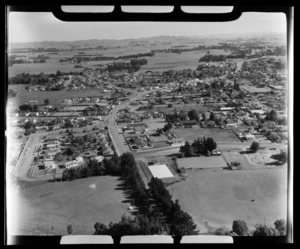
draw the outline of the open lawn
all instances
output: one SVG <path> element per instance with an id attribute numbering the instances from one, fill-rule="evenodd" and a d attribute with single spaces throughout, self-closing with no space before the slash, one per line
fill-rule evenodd
<path id="1" fill-rule="evenodd" d="M 205 233 L 220 227 L 225 226 L 231 229 L 233 221 L 240 219 L 246 221 L 250 229 L 254 229 L 254 225 L 258 223 L 267 225 L 273 227 L 273 223 L 278 219 L 286 219 L 287 215 L 287 169 L 274 169 L 252 170 L 228 171 L 192 171 L 192 173 L 186 172 L 189 174 L 186 180 L 182 182 L 176 183 L 168 187 L 169 190 L 174 199 L 178 199 L 182 209 L 188 212 L 200 229 L 200 233 Z"/>
<path id="2" fill-rule="evenodd" d="M 209 157 L 203 156 L 199 156 L 201 157 L 182 158 L 177 159 L 178 167 L 180 168 L 182 167 L 187 169 L 192 168 L 192 169 L 209 168 L 222 168 L 227 167 L 226 163 L 223 158 L 222 156 L 213 156 Z"/>
<path id="3" fill-rule="evenodd" d="M 212 137 L 217 143 L 220 142 L 240 142 L 239 138 L 230 130 L 226 130 L 218 128 L 175 128 L 174 131 L 176 135 L 190 142 L 192 142 L 197 138 L 208 137 Z"/>
<path id="4" fill-rule="evenodd" d="M 91 235 L 94 231 L 94 223 L 99 222 L 106 224 L 119 221 L 130 205 L 129 200 L 127 200 L 123 189 L 123 182 L 119 180 L 119 177 L 105 176 L 93 177 L 66 182 L 47 183 L 22 189 L 16 192 L 14 188 L 10 188 L 10 194 L 8 206 L 8 218 L 12 217 L 8 221 L 8 234 L 25 235 L 38 235 L 42 233 L 50 234 L 63 235 L 67 234 L 67 225 L 71 224 L 74 230 L 73 234 Z M 127 211 L 126 215 L 130 215 Z"/>

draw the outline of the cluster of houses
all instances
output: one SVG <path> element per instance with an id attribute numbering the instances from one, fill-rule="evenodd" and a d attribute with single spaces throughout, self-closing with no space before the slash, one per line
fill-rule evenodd
<path id="1" fill-rule="evenodd" d="M 118 123 L 116 124 L 125 123 L 136 123 L 143 122 L 143 120 L 148 119 L 150 119 L 163 118 L 164 116 L 162 112 L 154 111 L 146 111 L 142 113 L 138 113 L 133 111 L 129 111 L 128 109 L 121 109 L 123 110 L 119 110 L 116 116 L 115 121 Z"/>
<path id="2" fill-rule="evenodd" d="M 147 149 L 171 146 L 184 145 L 184 139 L 180 138 L 173 132 L 165 134 L 157 134 L 157 131 L 149 129 L 146 123 L 133 123 L 128 125 L 122 129 L 125 140 L 129 146 L 132 151 L 141 151 Z"/>
<path id="3" fill-rule="evenodd" d="M 43 137 L 38 147 L 37 153 L 36 151 L 34 155 L 35 157 L 35 162 L 39 169 L 54 169 L 56 166 L 62 169 L 76 167 L 84 164 L 88 160 L 96 160 L 100 162 L 105 158 L 110 158 L 114 153 L 109 136 L 106 130 L 102 128 L 102 130 L 93 133 L 92 140 L 82 139 L 78 141 L 70 139 L 70 136 L 66 134 L 66 135 L 47 137 Z M 72 147 L 72 156 L 65 156 L 63 160 L 59 160 L 55 158 L 57 154 L 67 155 L 66 151 Z"/>

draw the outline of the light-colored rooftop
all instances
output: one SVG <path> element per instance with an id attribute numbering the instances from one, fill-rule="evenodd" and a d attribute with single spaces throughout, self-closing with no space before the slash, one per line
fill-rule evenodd
<path id="1" fill-rule="evenodd" d="M 174 177 L 174 176 L 165 164 L 161 165 L 158 165 L 148 166 L 153 176 L 153 177 L 162 178 Z"/>

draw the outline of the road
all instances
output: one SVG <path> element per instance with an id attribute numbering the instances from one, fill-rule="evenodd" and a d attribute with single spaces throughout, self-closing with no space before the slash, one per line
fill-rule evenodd
<path id="1" fill-rule="evenodd" d="M 162 156 L 163 155 L 167 155 L 174 154 L 179 152 L 179 147 L 181 146 L 168 146 L 170 147 L 166 147 L 155 149 L 153 149 L 146 151 L 132 153 L 135 157 L 137 159 L 143 158 L 147 156 L 151 156 L 155 155 L 153 154 Z M 252 142 L 218 142 L 217 145 L 217 149 L 223 151 L 223 152 L 228 151 L 235 151 L 246 150 L 250 147 Z M 286 145 L 282 144 L 266 143 L 260 143 L 260 147 L 263 148 L 271 148 L 282 149 L 286 148 Z"/>
<path id="2" fill-rule="evenodd" d="M 138 99 L 142 96 L 152 92 L 156 90 L 150 90 L 152 91 L 138 92 L 134 92 L 133 96 L 132 96 L 130 101 L 126 101 L 120 105 L 116 106 L 106 118 L 105 121 L 110 132 L 111 132 L 112 140 L 118 155 L 121 155 L 126 152 L 130 152 L 129 146 L 125 144 L 125 140 L 123 136 L 118 133 L 118 126 L 114 119 L 116 115 L 119 110 L 128 107 L 130 102 Z M 149 150 L 140 152 L 134 152 L 132 153 L 137 159 L 153 155 L 155 152 L 155 155 L 167 155 L 179 152 L 179 146 L 174 147 L 171 146 L 167 147 Z M 218 142 L 218 149 L 223 151 L 240 150 L 245 150 L 249 148 L 252 142 L 229 142 L 225 141 L 223 142 Z M 286 145 L 270 143 L 260 143 L 260 147 L 273 148 L 284 148 Z"/>
<path id="3" fill-rule="evenodd" d="M 115 108 L 105 117 L 104 118 L 105 121 L 109 131 L 110 131 L 111 137 L 113 141 L 113 144 L 115 148 L 117 154 L 121 155 L 126 152 L 130 152 L 129 146 L 125 144 L 125 140 L 123 136 L 124 135 L 119 134 L 118 131 L 118 126 L 115 120 L 115 117 L 118 111 L 122 109 L 126 108 L 129 106 L 130 102 L 134 101 L 140 98 L 144 95 L 146 95 L 151 92 L 156 91 L 154 90 L 149 90 L 151 91 L 139 92 L 135 91 L 131 97 L 130 96 L 130 101 L 126 101 L 124 102 L 120 105 L 115 106 Z"/>
<path id="4" fill-rule="evenodd" d="M 32 164 L 34 157 L 33 152 L 34 154 L 35 147 L 38 146 L 40 140 L 42 136 L 46 136 L 50 134 L 58 134 L 61 132 L 59 131 L 53 131 L 49 132 L 42 132 L 31 134 L 28 139 L 21 154 L 17 163 L 13 170 L 13 174 L 21 180 L 28 181 L 37 181 L 53 179 L 53 175 L 50 173 L 43 175 L 35 177 L 32 176 Z"/>

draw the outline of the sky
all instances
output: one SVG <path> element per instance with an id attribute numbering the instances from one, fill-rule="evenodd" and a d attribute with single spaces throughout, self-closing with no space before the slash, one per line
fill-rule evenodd
<path id="1" fill-rule="evenodd" d="M 243 14 L 239 19 L 229 22 L 205 22 L 201 23 L 191 22 L 127 22 L 64 22 L 56 19 L 52 13 L 40 12 L 41 13 L 31 12 L 10 12 L 8 18 L 8 39 L 9 43 L 19 43 L 41 41 L 67 41 L 97 39 L 122 39 L 148 37 L 158 36 L 162 35 L 169 36 L 193 36 L 219 34 L 229 34 L 262 33 L 286 33 L 286 19 L 284 13 L 268 13 L 248 12 Z"/>

